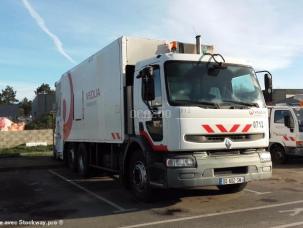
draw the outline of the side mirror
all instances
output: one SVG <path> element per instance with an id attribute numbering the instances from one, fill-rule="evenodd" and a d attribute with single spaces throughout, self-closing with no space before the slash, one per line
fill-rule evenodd
<path id="1" fill-rule="evenodd" d="M 261 70 L 263 71 L 257 71 L 255 72 L 256 74 L 265 73 L 264 76 L 264 86 L 265 88 L 264 93 L 264 97 L 267 104 L 272 102 L 273 99 L 272 98 L 273 93 L 272 80 L 272 76 L 270 72 L 265 70 Z"/>
<path id="2" fill-rule="evenodd" d="M 287 116 L 284 116 L 284 125 L 290 129 L 294 129 L 294 122 L 292 121 L 290 116 L 289 115 L 285 115 Z"/>
<path id="3" fill-rule="evenodd" d="M 147 67 L 141 71 L 143 83 L 143 99 L 146 101 L 151 101 L 155 99 L 154 79 L 153 76 L 153 67 L 151 66 L 149 66 Z"/>
<path id="4" fill-rule="evenodd" d="M 272 92 L 273 94 L 272 87 L 272 76 L 270 74 L 266 73 L 264 76 L 265 92 L 265 101 L 268 102 L 272 102 Z"/>

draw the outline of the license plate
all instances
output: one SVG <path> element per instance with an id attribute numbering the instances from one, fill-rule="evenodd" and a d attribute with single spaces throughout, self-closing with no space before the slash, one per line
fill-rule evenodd
<path id="1" fill-rule="evenodd" d="M 219 180 L 219 184 L 221 185 L 236 184 L 243 183 L 245 182 L 245 178 L 243 177 L 233 177 L 229 178 L 220 178 Z"/>

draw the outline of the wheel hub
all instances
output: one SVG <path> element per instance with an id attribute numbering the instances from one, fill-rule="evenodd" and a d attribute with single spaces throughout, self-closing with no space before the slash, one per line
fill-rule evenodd
<path id="1" fill-rule="evenodd" d="M 141 162 L 137 162 L 134 168 L 133 173 L 133 181 L 136 186 L 140 189 L 143 189 L 145 185 L 147 182 L 147 175 L 145 165 Z"/>
<path id="2" fill-rule="evenodd" d="M 70 150 L 70 153 L 71 161 L 74 161 L 75 157 L 74 152 L 73 150 Z"/>
<path id="3" fill-rule="evenodd" d="M 84 164 L 83 157 L 84 156 L 80 155 L 79 162 L 79 167 L 82 172 L 84 169 Z"/>

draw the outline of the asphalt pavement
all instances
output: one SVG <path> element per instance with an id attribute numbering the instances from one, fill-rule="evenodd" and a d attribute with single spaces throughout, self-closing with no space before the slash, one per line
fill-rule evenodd
<path id="1" fill-rule="evenodd" d="M 0 226 L 7 222 L 12 224 L 27 225 L 38 227 L 33 223 L 42 222 L 38 225 L 48 224 L 48 226 L 79 227 L 206 227 L 274 227 L 278 228 L 289 227 L 303 227 L 303 161 L 293 161 L 289 164 L 274 167 L 272 179 L 266 180 L 251 182 L 243 192 L 232 194 L 221 194 L 215 187 L 201 188 L 186 190 L 159 190 L 155 192 L 155 201 L 151 203 L 138 202 L 127 190 L 123 188 L 117 180 L 100 173 L 96 176 L 88 179 L 82 179 L 66 168 L 59 161 L 50 161 L 44 164 L 41 160 L 39 168 L 24 169 L 22 165 L 8 169 L 0 170 Z M 0 159 L 0 167 L 4 160 Z"/>

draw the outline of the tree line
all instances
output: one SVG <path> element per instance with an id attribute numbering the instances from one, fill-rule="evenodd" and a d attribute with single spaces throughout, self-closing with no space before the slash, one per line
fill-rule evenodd
<path id="1" fill-rule="evenodd" d="M 17 91 L 15 91 L 13 87 L 8 85 L 0 92 L 0 105 L 4 105 L 17 104 L 19 105 L 19 108 L 20 116 L 29 116 L 31 113 L 32 103 L 33 102 L 26 97 L 24 98 L 20 101 L 16 98 Z M 56 92 L 50 88 L 49 84 L 42 83 L 44 84 L 41 85 L 34 91 L 36 95 L 39 94 L 43 93 L 46 94 L 52 94 Z"/>

